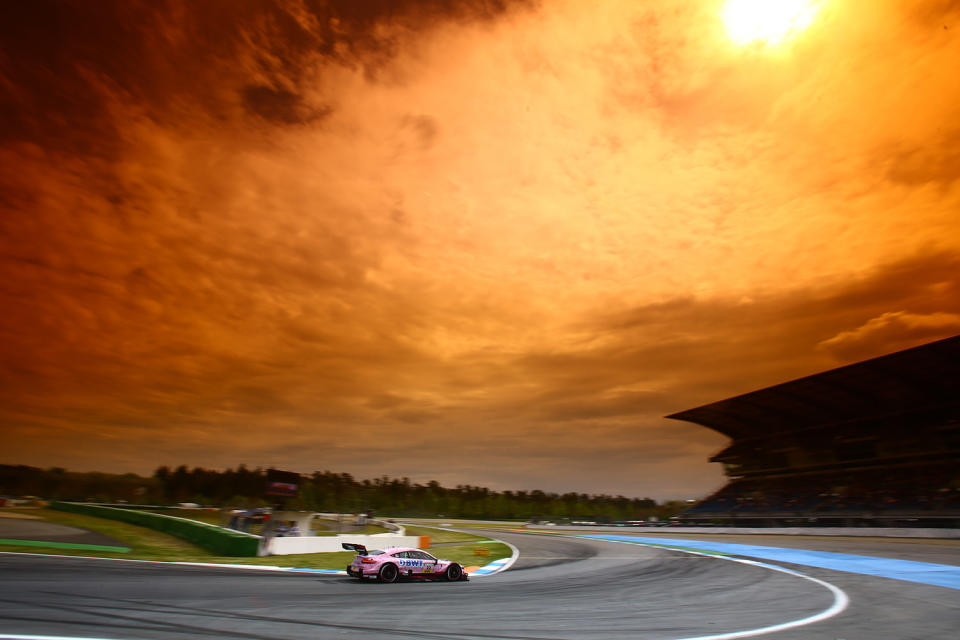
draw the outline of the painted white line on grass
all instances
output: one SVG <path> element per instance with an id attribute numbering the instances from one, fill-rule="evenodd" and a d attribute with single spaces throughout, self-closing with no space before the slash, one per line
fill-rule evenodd
<path id="1" fill-rule="evenodd" d="M 493 539 L 470 542 L 465 542 L 462 544 L 479 544 L 491 542 L 503 544 L 511 549 L 511 557 L 507 559 L 502 559 L 494 561 L 472 572 L 467 574 L 471 577 L 481 577 L 493 575 L 507 570 L 515 563 L 519 556 L 519 550 L 513 545 L 505 541 Z M 463 531 L 452 528 L 428 525 L 404 523 L 410 526 L 414 526 L 441 530 L 459 533 Z"/>
<path id="2" fill-rule="evenodd" d="M 86 637 L 60 636 L 38 635 L 8 634 L 0 634 L 0 640 L 123 640 L 116 638 L 98 638 Z"/>
<path id="3" fill-rule="evenodd" d="M 515 546 L 507 542 L 498 540 L 493 541 L 508 546 L 511 550 L 511 558 L 503 558 L 492 562 L 468 574 L 472 576 L 484 577 L 496 574 L 507 570 L 515 563 L 519 556 L 519 551 Z"/>
<path id="4" fill-rule="evenodd" d="M 713 635 L 681 638 L 676 640 L 732 640 L 763 635 L 816 623 L 835 616 L 843 612 L 849 606 L 849 598 L 844 591 L 829 583 L 797 571 L 774 565 L 725 555 L 711 554 L 648 543 L 632 542 L 617 540 L 606 540 L 604 541 L 625 544 L 632 544 L 665 549 L 678 552 L 741 563 L 784 573 L 808 580 L 826 588 L 833 594 L 834 600 L 831 606 L 819 613 L 811 616 L 775 625 L 753 629 Z"/>
<path id="5" fill-rule="evenodd" d="M 0 555 L 12 555 L 36 557 L 90 560 L 168 565 L 191 566 L 209 568 L 221 568 L 281 572 L 308 572 L 331 575 L 346 575 L 345 571 L 339 570 L 285 567 L 264 565 L 192 562 L 178 561 L 156 561 L 132 559 L 69 555 L 5 552 L 0 552 Z M 0 636 L 0 640 L 4 637 Z"/>

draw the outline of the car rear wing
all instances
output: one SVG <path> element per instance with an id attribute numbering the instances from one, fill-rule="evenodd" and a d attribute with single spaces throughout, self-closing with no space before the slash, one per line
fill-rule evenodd
<path id="1" fill-rule="evenodd" d="M 366 547 L 360 544 L 346 543 L 342 543 L 342 548 L 348 550 L 352 550 L 356 551 L 358 555 L 367 555 L 368 551 Z"/>

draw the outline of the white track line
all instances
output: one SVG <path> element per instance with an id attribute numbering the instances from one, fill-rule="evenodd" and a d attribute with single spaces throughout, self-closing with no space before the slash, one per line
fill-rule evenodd
<path id="1" fill-rule="evenodd" d="M 653 544 L 613 540 L 604 540 L 608 542 L 639 545 L 730 561 L 759 567 L 788 574 L 805 579 L 827 588 L 834 595 L 834 601 L 832 605 L 820 613 L 808 617 L 779 624 L 755 629 L 713 635 L 679 638 L 675 640 L 731 640 L 762 635 L 808 625 L 828 619 L 842 613 L 849 606 L 849 598 L 846 593 L 834 585 L 800 572 L 775 565 L 724 555 L 718 555 L 661 546 Z"/>
<path id="2" fill-rule="evenodd" d="M 0 552 L 0 555 L 11 555 L 50 558 L 109 561 L 110 562 L 118 562 L 183 566 L 192 566 L 204 568 L 219 568 L 261 571 L 315 573 L 319 575 L 346 575 L 345 571 L 317 569 L 310 569 L 265 565 L 192 562 L 182 561 L 157 561 L 122 558 L 110 558 L 90 556 L 27 553 L 23 552 Z M 0 640 L 4 640 L 4 636 L 0 635 Z"/>
<path id="3" fill-rule="evenodd" d="M 817 578 L 786 568 L 750 560 L 722 555 L 709 554 L 693 551 L 669 548 L 653 544 L 611 540 L 600 540 L 605 542 L 646 546 L 735 562 L 759 567 L 792 575 L 815 583 L 828 589 L 834 596 L 834 603 L 823 611 L 812 616 L 775 625 L 754 629 L 714 635 L 680 638 L 675 640 L 732 640 L 762 635 L 808 625 L 828 619 L 842 613 L 849 606 L 849 599 L 845 592 L 833 585 Z M 20 635 L 0 634 L 0 640 L 119 640 L 111 639 L 83 637 Z M 509 568 L 517 559 L 519 555 L 518 549 L 509 543 L 497 540 L 511 548 L 512 554 L 510 561 L 496 571 L 488 575 L 493 575 Z M 202 563 L 163 563 L 155 561 L 148 561 L 121 559 L 108 559 L 117 561 L 165 564 L 193 564 L 201 566 L 218 566 Z M 242 568 L 257 568 L 257 565 L 220 565 L 221 567 Z M 278 567 L 260 567 L 267 570 L 278 570 Z M 79 556 L 54 556 L 55 557 L 76 558 Z M 29 554 L 10 553 L 10 555 L 37 555 Z"/>
<path id="4" fill-rule="evenodd" d="M 487 573 L 476 573 L 476 572 L 468 574 L 471 578 L 476 577 L 487 577 L 507 570 L 515 563 L 519 556 L 519 551 L 515 546 L 507 542 L 499 540 L 494 540 L 493 542 L 501 543 L 511 548 L 512 554 L 510 558 L 496 569 Z M 494 563 L 490 563 L 484 567 L 481 567 L 481 570 L 486 568 L 499 561 L 494 561 Z"/>
<path id="5" fill-rule="evenodd" d="M 100 638 L 84 637 L 62 636 L 34 635 L 8 634 L 0 634 L 0 640 L 122 640 L 115 638 Z"/>

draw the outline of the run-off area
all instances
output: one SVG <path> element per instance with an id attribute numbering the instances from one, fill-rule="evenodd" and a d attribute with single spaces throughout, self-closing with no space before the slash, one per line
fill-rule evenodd
<path id="1" fill-rule="evenodd" d="M 4 633 L 115 638 L 248 637 L 291 638 L 373 638 L 377 637 L 578 639 L 585 638 L 690 638 L 751 631 L 817 615 L 835 606 L 836 596 L 821 584 L 759 566 L 660 549 L 598 541 L 503 534 L 520 549 L 520 558 L 509 572 L 464 583 L 405 582 L 396 584 L 360 583 L 345 577 L 286 574 L 278 575 L 240 570 L 175 567 L 79 559 L 0 555 L 0 619 Z"/>

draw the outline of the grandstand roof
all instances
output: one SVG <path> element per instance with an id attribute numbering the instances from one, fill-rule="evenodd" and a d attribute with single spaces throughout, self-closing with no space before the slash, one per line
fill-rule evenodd
<path id="1" fill-rule="evenodd" d="M 950 338 L 813 375 L 673 414 L 667 418 L 693 422 L 727 435 L 735 440 L 772 435 L 830 424 L 896 415 L 940 407 L 960 406 L 960 335 Z"/>

